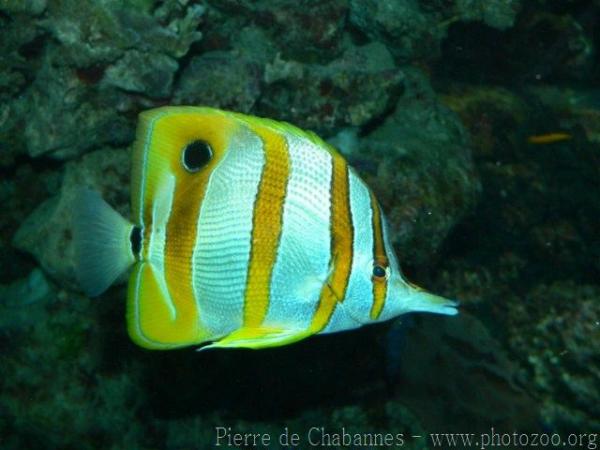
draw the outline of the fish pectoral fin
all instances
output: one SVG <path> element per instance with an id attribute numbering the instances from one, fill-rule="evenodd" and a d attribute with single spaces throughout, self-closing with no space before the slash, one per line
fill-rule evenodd
<path id="1" fill-rule="evenodd" d="M 311 275 L 306 276 L 298 281 L 295 287 L 294 293 L 296 298 L 301 302 L 305 301 L 307 302 L 320 292 L 327 281 L 327 273 L 323 276 Z"/>
<path id="2" fill-rule="evenodd" d="M 245 348 L 258 349 L 281 346 L 293 343 L 308 337 L 312 334 L 309 330 L 290 329 L 267 327 L 258 327 L 254 328 L 241 328 L 233 332 L 221 339 L 199 349 L 202 350 L 213 348 Z"/>

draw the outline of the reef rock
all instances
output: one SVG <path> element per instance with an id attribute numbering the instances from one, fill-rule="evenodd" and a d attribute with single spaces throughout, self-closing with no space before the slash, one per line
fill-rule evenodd
<path id="1" fill-rule="evenodd" d="M 350 0 L 349 22 L 371 39 L 383 42 L 400 61 L 429 60 L 439 56 L 441 42 L 445 36 L 448 27 L 453 23 L 460 21 L 481 21 L 494 28 L 505 29 L 512 25 L 516 15 L 520 9 L 520 0 L 494 0 L 488 1 L 466 0 L 458 0 L 450 2 L 433 1 L 421 2 L 413 0 L 400 2 L 371 0 Z"/>
<path id="2" fill-rule="evenodd" d="M 250 24 L 261 29 L 275 42 L 285 58 L 306 62 L 324 63 L 338 56 L 346 46 L 345 31 L 346 19 L 349 7 L 347 0 L 306 0 L 301 2 L 282 0 L 273 0 L 265 2 L 249 0 L 208 0 L 213 9 L 209 13 L 213 24 L 210 28 L 211 33 L 220 38 L 231 42 L 235 46 L 236 24 Z"/>
<path id="3" fill-rule="evenodd" d="M 142 1 L 126 3 L 62 0 L 47 5 L 43 2 L 24 2 L 22 6 L 35 12 L 45 8 L 45 14 L 33 17 L 21 14 L 21 9 L 2 3 L 8 15 L 0 17 L 3 33 L 0 54 L 0 73 L 0 99 L 3 105 L 0 111 L 0 148 L 8 147 L 13 154 L 23 153 L 24 148 L 31 157 L 49 155 L 58 159 L 68 159 L 104 145 L 118 146 L 125 145 L 133 139 L 134 118 L 139 110 L 153 104 L 153 100 L 170 97 L 175 74 L 179 67 L 178 61 L 202 35 L 197 29 L 205 9 L 199 5 L 187 5 L 183 2 L 169 2 L 154 10 L 152 2 Z M 20 139 L 19 124 L 25 127 L 25 139 Z"/>
<path id="4" fill-rule="evenodd" d="M 361 47 L 351 47 L 339 58 L 326 65 L 304 63 L 285 60 L 279 55 L 265 69 L 264 80 L 267 86 L 257 105 L 257 112 L 267 117 L 274 117 L 291 122 L 303 128 L 310 129 L 325 135 L 334 133 L 344 126 L 363 126 L 386 113 L 394 104 L 402 90 L 404 77 L 402 71 L 397 68 L 389 51 L 380 43 L 375 42 Z"/>
<path id="5" fill-rule="evenodd" d="M 47 154 L 60 159 L 73 157 L 82 152 L 106 144 L 121 145 L 133 139 L 133 125 L 129 119 L 118 114 L 114 108 L 120 100 L 117 92 L 88 87 L 86 83 L 73 75 L 71 70 L 66 68 L 57 68 L 45 64 L 27 94 L 30 110 L 24 133 L 28 152 L 31 157 L 37 157 Z"/>
<path id="6" fill-rule="evenodd" d="M 499 429 L 535 429 L 537 425 L 537 411 L 535 399 L 528 391 L 520 376 L 519 366 L 509 356 L 500 343 L 479 319 L 464 311 L 460 315 L 449 318 L 421 316 L 415 318 L 412 324 L 403 324 L 407 319 L 394 322 L 389 335 L 394 336 L 394 328 L 407 327 L 404 345 L 395 351 L 400 359 L 397 375 L 401 380 L 398 384 L 398 394 L 412 410 L 423 416 L 434 429 L 448 428 L 487 431 L 491 422 Z M 402 341 L 388 339 L 387 346 L 402 346 Z M 433 391 L 442 402 L 428 402 Z M 453 411 L 462 411 L 459 416 L 454 416 Z"/>
<path id="7" fill-rule="evenodd" d="M 600 363 L 597 356 L 600 345 L 600 289 L 592 285 L 580 285 L 570 282 L 557 282 L 548 285 L 542 284 L 533 289 L 527 296 L 527 301 L 510 303 L 509 326 L 511 349 L 527 368 L 534 392 L 541 400 L 541 419 L 548 428 L 568 432 L 572 430 L 600 429 Z"/>
<path id="8" fill-rule="evenodd" d="M 460 218 L 475 205 L 480 188 L 479 181 L 473 165 L 469 139 L 457 115 L 442 104 L 432 90 L 425 76 L 419 70 L 406 70 L 406 90 L 395 106 L 395 111 L 378 127 L 355 143 L 356 152 L 349 155 L 366 180 L 373 188 L 387 213 L 392 232 L 392 240 L 400 249 L 400 261 L 408 260 L 417 265 L 427 261 Z"/>

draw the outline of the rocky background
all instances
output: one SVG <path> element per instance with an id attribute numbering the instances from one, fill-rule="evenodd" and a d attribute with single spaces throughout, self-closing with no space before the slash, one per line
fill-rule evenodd
<path id="1" fill-rule="evenodd" d="M 211 449 L 217 426 L 231 426 L 234 432 L 269 432 L 275 439 L 287 426 L 305 438 L 309 427 L 325 427 L 327 432 L 386 432 L 422 435 L 428 432 L 522 432 L 600 432 L 600 2 L 525 0 L 261 0 L 131 0 L 0 0 L 0 423 L 0 449 Z M 130 147 L 139 111 L 164 104 L 209 105 L 288 121 L 315 131 L 339 147 L 376 192 L 389 216 L 398 253 L 408 278 L 433 291 L 463 301 L 459 317 L 417 316 L 267 351 L 151 352 L 135 347 L 125 334 L 123 285 L 94 300 L 84 297 L 74 285 L 69 203 L 74 190 L 84 185 L 96 188 L 125 215 L 128 211 Z M 425 438 L 406 439 L 406 448 L 422 449 L 432 446 Z M 530 137 L 564 133 L 559 140 L 536 144 Z"/>

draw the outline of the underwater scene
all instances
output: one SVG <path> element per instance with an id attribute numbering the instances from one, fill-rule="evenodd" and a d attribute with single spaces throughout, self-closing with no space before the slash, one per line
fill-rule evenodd
<path id="1" fill-rule="evenodd" d="M 404 449 L 595 449 L 600 447 L 600 0 L 0 0 L 0 450 Z"/>

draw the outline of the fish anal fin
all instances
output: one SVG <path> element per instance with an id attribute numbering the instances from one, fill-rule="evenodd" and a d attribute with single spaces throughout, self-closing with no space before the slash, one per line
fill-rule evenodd
<path id="1" fill-rule="evenodd" d="M 313 334 L 308 330 L 289 329 L 270 327 L 261 327 L 249 328 L 243 327 L 233 332 L 221 339 L 199 349 L 203 350 L 211 348 L 243 348 L 258 349 L 281 346 L 293 343 L 303 339 Z"/>
<path id="2" fill-rule="evenodd" d="M 127 313 L 128 332 L 133 341 L 139 346 L 149 349 L 159 349 L 163 350 L 177 348 L 201 343 L 210 339 L 208 332 L 200 326 L 196 310 L 189 308 L 183 310 L 181 301 L 177 303 L 170 298 L 168 291 L 155 270 L 151 264 L 144 262 L 137 262 L 129 282 Z M 194 301 L 190 298 L 189 303 Z"/>

